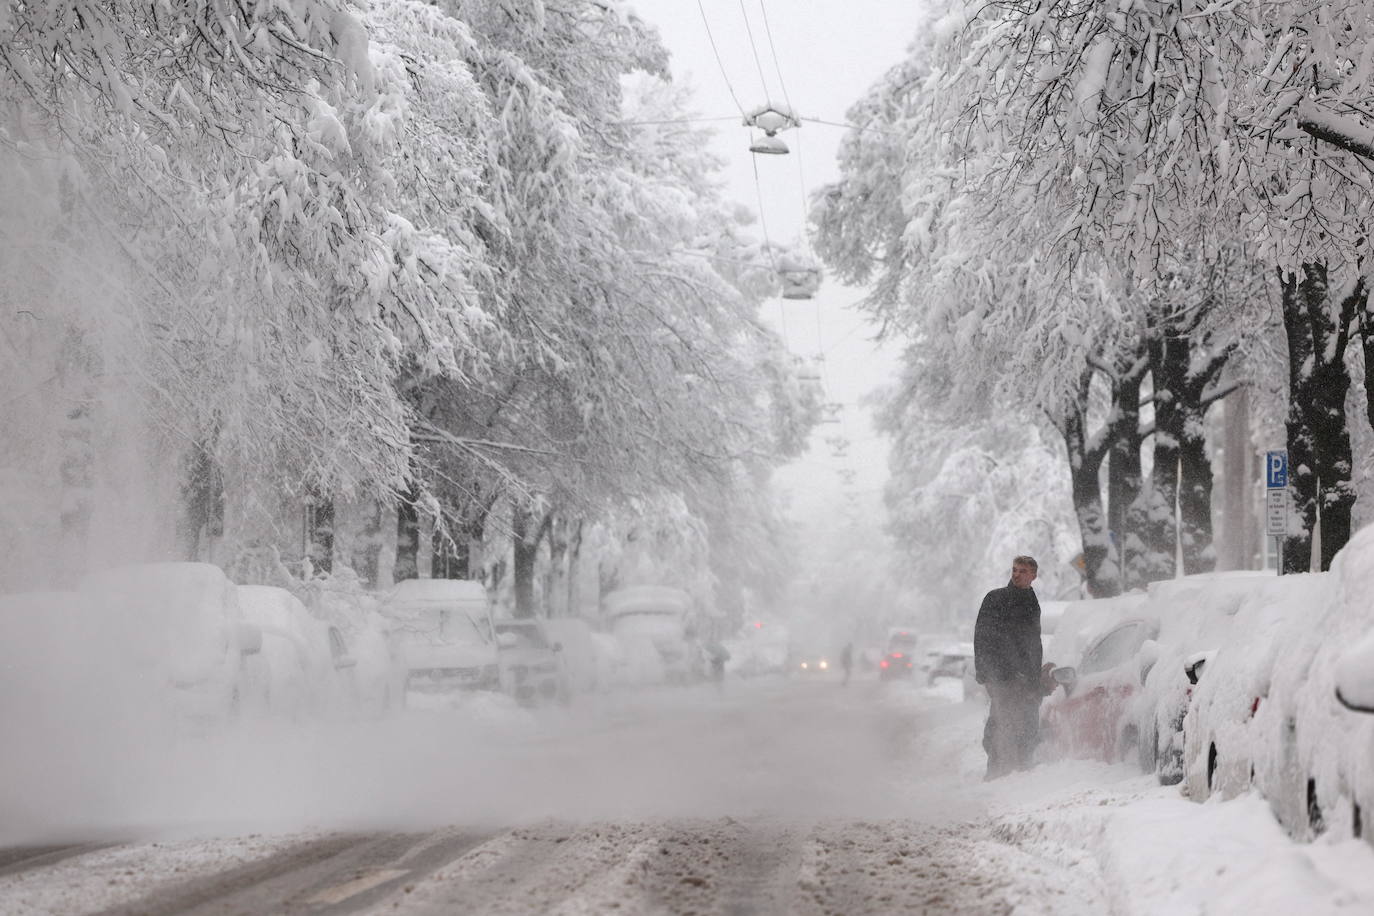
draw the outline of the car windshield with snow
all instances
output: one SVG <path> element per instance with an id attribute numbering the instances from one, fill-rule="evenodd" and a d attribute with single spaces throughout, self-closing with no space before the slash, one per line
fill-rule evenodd
<path id="1" fill-rule="evenodd" d="M 408 704 L 418 696 L 441 699 L 476 690 L 495 690 L 499 685 L 499 662 L 496 641 L 491 632 L 488 597 L 482 583 L 473 581 L 437 579 L 411 579 L 399 583 L 382 603 L 381 612 L 390 622 L 392 643 L 405 671 L 403 698 Z"/>

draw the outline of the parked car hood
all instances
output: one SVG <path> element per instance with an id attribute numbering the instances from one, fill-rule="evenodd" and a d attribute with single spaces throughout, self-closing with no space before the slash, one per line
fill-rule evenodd
<path id="1" fill-rule="evenodd" d="M 430 668 L 466 668 L 493 665 L 497 664 L 497 653 L 493 647 L 483 644 L 459 643 L 444 644 L 440 643 L 429 644 L 409 643 L 401 646 L 399 653 L 406 667 L 411 670 Z"/>

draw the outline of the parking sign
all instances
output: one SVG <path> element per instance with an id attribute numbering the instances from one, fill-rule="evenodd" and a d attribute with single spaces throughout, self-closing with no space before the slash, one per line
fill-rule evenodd
<path id="1" fill-rule="evenodd" d="M 1266 455 L 1266 488 L 1271 490 L 1276 489 L 1286 489 L 1288 485 L 1288 457 L 1286 451 L 1268 451 Z"/>

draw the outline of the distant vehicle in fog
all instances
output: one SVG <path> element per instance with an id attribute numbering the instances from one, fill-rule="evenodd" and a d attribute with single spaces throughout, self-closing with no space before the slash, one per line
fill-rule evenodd
<path id="1" fill-rule="evenodd" d="M 548 639 L 562 647 L 559 656 L 566 689 L 572 693 L 584 693 L 592 691 L 600 687 L 601 663 L 597 641 L 597 636 L 588 621 L 579 617 L 564 617 L 545 619 L 542 623 Z"/>
<path id="2" fill-rule="evenodd" d="M 497 646 L 492 632 L 488 598 L 484 586 L 478 581 L 438 579 L 407 579 L 397 584 L 383 601 L 381 612 L 391 626 L 390 636 L 405 676 L 402 694 L 407 705 L 417 700 L 452 698 L 472 691 L 500 689 L 500 670 Z"/>
<path id="3" fill-rule="evenodd" d="M 500 685 L 503 692 L 523 703 L 548 702 L 567 696 L 569 690 L 563 670 L 561 655 L 564 646 L 551 638 L 542 621 L 535 619 L 504 619 L 495 621 L 493 625 L 496 639 Z"/>
<path id="4" fill-rule="evenodd" d="M 624 675 L 631 683 L 648 683 L 659 682 L 680 683 L 687 681 L 692 674 L 686 634 L 686 618 L 692 607 L 692 597 L 680 589 L 664 586 L 628 586 L 602 596 L 603 613 L 610 630 L 624 648 Z"/>
<path id="5" fill-rule="evenodd" d="M 827 673 L 832 667 L 830 660 L 826 655 L 815 653 L 805 653 L 797 656 L 793 669 L 794 673 L 813 675 Z"/>
<path id="6" fill-rule="evenodd" d="M 916 670 L 918 637 L 916 630 L 897 628 L 890 631 L 883 655 L 879 662 L 880 679 L 887 680 L 912 677 Z"/>

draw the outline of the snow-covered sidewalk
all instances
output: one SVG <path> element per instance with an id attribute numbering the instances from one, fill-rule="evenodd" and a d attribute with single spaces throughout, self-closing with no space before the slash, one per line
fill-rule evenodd
<path id="1" fill-rule="evenodd" d="M 1182 796 L 1178 787 L 1162 787 L 1131 764 L 1108 765 L 1092 761 L 1059 761 L 991 783 L 982 783 L 981 710 L 976 704 L 954 705 L 936 714 L 928 730 L 916 738 L 915 759 L 934 756 L 943 772 L 909 786 L 912 798 L 930 798 L 930 808 L 956 818 L 975 810 L 981 812 L 965 822 L 971 832 L 989 828 L 991 837 L 1037 861 L 1058 864 L 1085 878 L 1089 873 L 1105 899 L 1100 911 L 1127 916 L 1306 914 L 1374 913 L 1374 848 L 1360 841 L 1295 842 L 1282 830 L 1264 799 L 1254 795 L 1196 805 Z M 1017 912 L 1039 912 L 1038 906 L 1017 905 Z M 908 696 L 905 701 L 920 709 L 919 701 Z"/>

